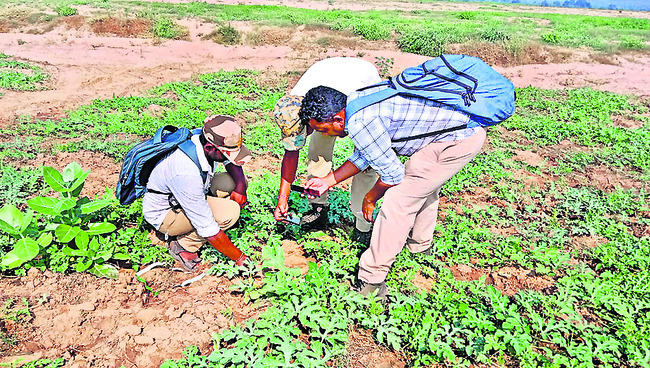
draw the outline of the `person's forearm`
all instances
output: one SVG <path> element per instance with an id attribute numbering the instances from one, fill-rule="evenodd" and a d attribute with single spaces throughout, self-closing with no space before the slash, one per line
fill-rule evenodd
<path id="1" fill-rule="evenodd" d="M 384 196 L 385 192 L 390 188 L 394 186 L 395 185 L 390 185 L 385 183 L 380 180 L 382 179 L 378 179 L 374 186 L 371 189 L 366 195 L 367 199 L 373 203 L 375 203 Z"/>
<path id="2" fill-rule="evenodd" d="M 227 165 L 226 164 L 225 168 L 227 172 L 231 177 L 235 183 L 235 187 L 234 191 L 238 193 L 242 194 L 246 193 L 247 187 L 247 181 L 242 167 L 231 163 Z"/>
<path id="3" fill-rule="evenodd" d="M 282 162 L 281 175 L 280 187 L 279 196 L 283 196 L 288 197 L 290 193 L 290 185 L 295 181 L 295 177 L 298 165 L 299 151 L 289 151 L 285 150 Z"/>
<path id="4" fill-rule="evenodd" d="M 238 266 L 242 266 L 247 257 L 243 252 L 236 247 L 228 237 L 223 230 L 218 230 L 220 231 L 216 234 L 207 238 L 206 239 L 210 245 L 211 245 L 217 250 L 235 262 Z"/>
<path id="5" fill-rule="evenodd" d="M 353 163 L 349 161 L 345 161 L 341 166 L 332 173 L 335 184 L 337 184 L 361 172 Z"/>
<path id="6" fill-rule="evenodd" d="M 359 173 L 360 171 L 352 162 L 347 161 L 334 171 L 332 171 L 327 175 L 319 179 L 319 184 L 311 187 L 315 189 L 323 192 L 327 190 L 337 184 Z"/>

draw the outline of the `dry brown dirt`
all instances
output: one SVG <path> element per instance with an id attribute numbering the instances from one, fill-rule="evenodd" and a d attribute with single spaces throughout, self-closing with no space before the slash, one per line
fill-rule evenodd
<path id="1" fill-rule="evenodd" d="M 20 341 L 14 346 L 0 345 L 0 362 L 11 362 L 22 356 L 27 360 L 64 357 L 69 367 L 157 367 L 164 359 L 179 358 L 186 346 L 195 345 L 205 354 L 212 350 L 211 333 L 218 332 L 259 314 L 262 308 L 244 303 L 243 298 L 230 292 L 231 280 L 209 276 L 186 287 L 177 287 L 180 283 L 195 276 L 160 268 L 153 269 L 142 276 L 146 283 L 139 281 L 132 270 L 121 269 L 117 280 L 100 279 L 88 274 L 63 275 L 47 271 L 42 273 L 33 267 L 24 278 L 3 278 L 0 282 L 2 292 L 0 303 L 5 304 L 9 299 L 22 302 L 23 298 L 29 302 L 31 317 L 17 324 L 3 318 L 2 332 L 9 333 Z"/>
<path id="2" fill-rule="evenodd" d="M 371 43 L 360 40 L 333 49 L 314 45 L 314 41 L 328 31 L 298 27 L 290 30 L 290 41 L 283 45 L 237 46 L 225 46 L 201 38 L 212 31 L 213 25 L 192 21 L 183 21 L 190 31 L 189 40 L 173 40 L 161 42 L 150 39 L 100 36 L 85 28 L 71 29 L 61 26 L 43 34 L 4 33 L 0 40 L 0 47 L 4 53 L 41 66 L 52 76 L 47 90 L 30 92 L 27 99 L 23 92 L 6 91 L 0 102 L 0 126 L 5 126 L 23 115 L 49 117 L 60 117 L 68 110 L 92 101 L 117 96 L 140 95 L 155 86 L 171 81 L 186 80 L 197 74 L 241 68 L 280 73 L 305 70 L 312 62 L 331 56 L 352 56 L 375 62 L 377 57 L 391 58 L 395 61 L 390 73 L 395 74 L 405 68 L 426 61 L 428 57 L 400 52 L 392 42 Z M 589 87 L 601 90 L 650 97 L 650 56 L 639 54 L 614 55 L 609 57 L 604 65 L 598 55 L 582 52 L 566 57 L 568 62 L 511 66 L 494 66 L 497 70 L 512 80 L 516 87 L 564 88 Z M 249 30 L 250 25 L 242 23 L 234 26 Z"/>
<path id="3" fill-rule="evenodd" d="M 264 308 L 246 304 L 241 296 L 229 291 L 231 281 L 209 275 L 187 287 L 174 287 L 192 276 L 165 269 L 156 269 L 144 275 L 148 286 L 161 293 L 155 295 L 129 270 L 121 270 L 118 280 L 99 279 L 86 274 L 61 275 L 32 269 L 26 277 L 0 279 L 0 302 L 28 300 L 31 316 L 24 323 L 3 321 L 0 330 L 18 338 L 16 346 L 0 345 L 0 362 L 12 361 L 21 356 L 27 359 L 66 357 L 70 367 L 156 367 L 165 359 L 179 358 L 184 347 L 194 344 L 205 354 L 212 350 L 210 335 L 259 314 Z M 103 36 L 85 26 L 81 16 L 37 34 L 29 34 L 1 26 L 0 48 L 5 53 L 42 66 L 52 75 L 47 90 L 25 93 L 7 91 L 0 100 L 0 126 L 5 127 L 24 114 L 34 117 L 61 117 L 68 110 L 98 99 L 141 94 L 162 83 L 189 79 L 196 74 L 240 68 L 259 70 L 270 74 L 304 70 L 313 62 L 331 56 L 355 56 L 373 62 L 380 56 L 394 59 L 393 73 L 426 60 L 424 56 L 402 53 L 391 43 L 371 43 L 358 39 L 336 36 L 327 31 L 302 27 L 286 30 L 286 34 L 277 30 L 261 30 L 242 22 L 233 24 L 240 30 L 259 33 L 257 45 L 224 46 L 202 38 L 213 30 L 213 25 L 189 20 L 181 22 L 189 31 L 188 40 L 162 42 L 146 38 Z M 650 98 L 650 56 L 634 54 L 610 56 L 604 64 L 602 57 L 584 52 L 570 54 L 564 63 L 542 63 L 495 67 L 519 87 L 570 88 L 589 86 L 596 89 Z M 474 280 L 483 276 L 504 294 L 511 295 L 522 289 L 544 290 L 553 286 L 552 281 L 529 270 L 505 267 L 495 271 L 478 269 L 471 265 L 449 265 L 458 280 Z M 60 169 L 71 161 L 80 162 L 85 169 L 92 169 L 84 194 L 92 196 L 103 193 L 104 187 L 113 186 L 120 167 L 102 154 L 78 152 L 38 157 L 26 165 L 50 165 Z M 403 367 L 405 360 L 388 349 L 378 346 L 366 330 L 351 328 L 346 364 L 353 367 Z M 368 9 L 369 3 L 356 0 L 343 2 L 309 1 L 237 0 L 207 1 L 213 3 L 282 5 L 319 9 L 337 8 L 355 10 Z M 413 2 L 379 1 L 372 4 L 373 9 L 481 10 L 487 5 L 466 3 L 439 3 L 421 4 Z M 637 12 L 548 8 L 548 13 L 583 14 L 650 18 L 650 12 Z M 295 242 L 285 241 L 283 245 L 287 266 L 300 267 L 305 273 L 309 260 Z M 591 168 L 585 180 L 608 180 L 603 186 L 625 183 L 625 178 L 614 175 L 605 168 Z M 518 152 L 514 159 L 536 166 L 545 165 L 545 157 L 558 152 Z M 466 194 L 468 204 L 481 207 L 488 199 L 480 191 Z M 417 274 L 414 283 L 419 290 L 432 290 L 434 280 Z M 258 157 L 257 168 L 268 168 L 276 158 Z M 128 26 L 106 21 L 95 26 L 116 29 Z M 598 244 L 599 239 L 575 239 L 582 245 Z M 551 178 L 532 178 L 527 185 L 538 185 Z M 529 6 L 507 7 L 511 11 L 533 11 Z M 507 236 L 513 229 L 490 229 Z M 125 36 L 143 32 L 126 30 Z M 314 39 L 330 38 L 316 45 Z M 490 10 L 498 10 L 500 5 L 490 5 Z M 459 206 L 443 202 L 441 206 Z M 560 145 L 549 149 L 566 149 Z"/>

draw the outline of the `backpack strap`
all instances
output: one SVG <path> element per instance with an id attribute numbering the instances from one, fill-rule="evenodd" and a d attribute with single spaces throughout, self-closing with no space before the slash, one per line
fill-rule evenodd
<path id="1" fill-rule="evenodd" d="M 176 132 L 179 128 L 172 125 L 166 125 L 166 126 L 159 128 L 156 132 L 153 138 L 153 145 L 162 143 L 163 134 L 166 130 L 167 132 L 172 133 Z"/>
<path id="2" fill-rule="evenodd" d="M 443 129 L 438 131 L 424 133 L 413 136 L 407 137 L 398 138 L 393 140 L 390 140 L 394 143 L 401 142 L 418 139 L 424 138 L 436 135 L 442 134 L 467 128 L 468 127 L 467 123 L 462 125 L 450 128 Z"/>
<path id="3" fill-rule="evenodd" d="M 198 157 L 196 150 L 196 146 L 190 139 L 178 145 L 178 148 L 186 154 L 195 164 L 198 168 L 202 178 L 204 184 L 207 178 L 207 173 L 202 170 Z"/>
<path id="4" fill-rule="evenodd" d="M 180 144 L 179 144 L 177 148 L 187 155 L 195 164 L 199 170 L 204 184 L 207 179 L 207 173 L 202 170 L 198 157 L 196 150 L 196 145 L 190 140 L 188 140 Z M 171 200 L 173 194 L 162 192 L 148 188 L 147 187 L 145 191 L 156 194 L 168 195 L 170 198 L 170 206 L 171 204 L 173 209 L 175 206 Z M 161 131 L 168 127 L 175 128 L 172 126 L 168 126 L 158 131 Z M 157 133 L 154 139 L 159 138 Z"/>
<path id="5" fill-rule="evenodd" d="M 349 119 L 349 118 L 359 111 L 365 108 L 374 104 L 385 100 L 398 94 L 398 91 L 390 86 L 387 82 L 391 81 L 385 81 L 380 83 L 370 86 L 363 88 L 364 89 L 375 87 L 383 85 L 388 85 L 389 87 L 381 90 L 355 99 L 346 105 L 345 111 L 346 117 L 346 123 Z"/>

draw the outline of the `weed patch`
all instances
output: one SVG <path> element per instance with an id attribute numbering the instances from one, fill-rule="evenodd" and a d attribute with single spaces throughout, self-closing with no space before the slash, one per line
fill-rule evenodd
<path id="1" fill-rule="evenodd" d="M 60 16 L 66 17 L 73 16 L 77 14 L 77 9 L 68 5 L 60 5 L 55 8 L 55 12 Z"/>
<path id="2" fill-rule="evenodd" d="M 239 31 L 230 25 L 226 25 L 219 27 L 209 34 L 203 37 L 203 39 L 210 39 L 217 43 L 228 45 L 233 45 L 239 43 L 241 39 L 241 35 Z"/>
<path id="3" fill-rule="evenodd" d="M 152 32 L 155 38 L 156 37 L 167 39 L 182 39 L 187 37 L 188 33 L 187 29 L 179 25 L 171 19 L 163 17 L 159 17 L 154 19 L 152 27 Z"/>
<path id="4" fill-rule="evenodd" d="M 28 63 L 11 60 L 11 56 L 0 53 L 0 89 L 6 89 L 16 91 L 31 91 L 44 88 L 44 82 L 49 79 L 49 75 L 43 71 L 43 69 L 37 66 Z"/>

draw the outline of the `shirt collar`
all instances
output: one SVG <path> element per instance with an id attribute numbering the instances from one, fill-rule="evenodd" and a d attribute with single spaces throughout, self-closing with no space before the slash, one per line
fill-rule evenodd
<path id="1" fill-rule="evenodd" d="M 198 159 L 201 166 L 201 170 L 207 172 L 212 172 L 213 169 L 208 162 L 203 149 L 203 146 L 200 141 L 199 136 L 200 135 L 193 135 L 191 139 L 191 140 L 195 145 Z"/>

